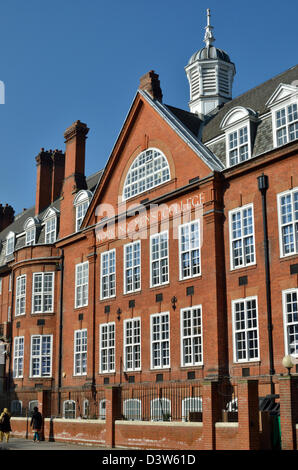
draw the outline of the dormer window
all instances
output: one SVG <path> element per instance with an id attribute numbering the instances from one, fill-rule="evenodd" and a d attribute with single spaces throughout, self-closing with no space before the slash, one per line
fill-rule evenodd
<path id="1" fill-rule="evenodd" d="M 167 160 L 160 150 L 152 148 L 141 153 L 136 157 L 127 174 L 123 190 L 123 200 L 127 200 L 144 192 L 145 192 L 170 180 L 170 168 Z"/>
<path id="2" fill-rule="evenodd" d="M 54 243 L 56 240 L 56 217 L 52 217 L 46 221 L 45 226 L 45 243 Z"/>
<path id="3" fill-rule="evenodd" d="M 87 211 L 90 202 L 92 197 L 92 192 L 83 190 L 78 193 L 74 201 L 74 204 L 76 212 L 76 217 L 75 228 L 76 232 L 79 231 L 81 225 Z"/>
<path id="4" fill-rule="evenodd" d="M 298 88 L 293 85 L 280 84 L 266 104 L 271 109 L 272 113 L 273 139 L 273 143 L 275 147 L 279 147 L 295 140 L 298 139 Z"/>
<path id="5" fill-rule="evenodd" d="M 25 244 L 27 245 L 31 245 L 35 244 L 36 240 L 36 226 L 35 222 L 33 218 L 29 218 L 26 222 L 24 226 L 26 237 Z"/>
<path id="6" fill-rule="evenodd" d="M 251 109 L 240 107 L 234 108 L 226 115 L 221 124 L 221 128 L 225 130 L 226 138 L 226 154 L 227 168 L 243 162 L 251 158 L 252 154 L 254 128 L 257 118 L 256 113 Z"/>
<path id="7" fill-rule="evenodd" d="M 12 254 L 13 254 L 15 247 L 15 234 L 12 232 L 10 232 L 7 237 L 6 240 L 6 255 L 8 256 Z"/>
<path id="8" fill-rule="evenodd" d="M 242 162 L 250 158 L 249 146 L 248 137 L 248 126 L 246 126 L 228 134 L 228 160 L 229 166 L 232 166 Z"/>
<path id="9" fill-rule="evenodd" d="M 275 112 L 276 134 L 276 142 L 277 146 L 281 146 L 285 144 L 298 138 L 298 110 L 297 103 L 294 103 L 281 109 Z"/>
<path id="10" fill-rule="evenodd" d="M 57 234 L 57 218 L 58 212 L 55 208 L 50 208 L 46 213 L 43 219 L 44 220 L 45 230 L 45 242 L 46 244 L 50 244 L 55 243 Z"/>

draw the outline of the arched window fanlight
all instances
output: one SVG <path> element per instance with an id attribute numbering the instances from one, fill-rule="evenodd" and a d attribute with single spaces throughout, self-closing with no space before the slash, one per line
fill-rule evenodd
<path id="1" fill-rule="evenodd" d="M 170 180 L 170 170 L 168 162 L 162 152 L 155 148 L 151 148 L 144 151 L 137 156 L 131 166 L 127 174 L 123 190 L 123 199 L 126 200 L 160 185 L 165 182 Z"/>

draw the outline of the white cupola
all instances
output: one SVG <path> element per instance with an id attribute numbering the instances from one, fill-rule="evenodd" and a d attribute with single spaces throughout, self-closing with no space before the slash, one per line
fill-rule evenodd
<path id="1" fill-rule="evenodd" d="M 215 47 L 211 44 L 215 41 L 213 34 L 213 27 L 210 23 L 210 8 L 207 11 L 207 24 L 204 39 L 206 46 L 192 55 L 185 69 L 190 86 L 190 99 L 189 106 L 191 112 L 201 115 L 206 115 L 222 104 L 232 99 L 232 87 L 234 76 L 236 72 L 235 65 L 231 61 L 227 53 L 222 50 Z"/>

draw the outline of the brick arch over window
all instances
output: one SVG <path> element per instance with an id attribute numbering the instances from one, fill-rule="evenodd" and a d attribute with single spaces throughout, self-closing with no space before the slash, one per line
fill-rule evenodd
<path id="1" fill-rule="evenodd" d="M 124 172 L 120 182 L 119 191 L 119 195 L 123 201 L 128 200 L 147 192 L 161 185 L 174 179 L 175 177 L 175 168 L 172 156 L 169 150 L 162 143 L 156 142 L 149 142 L 148 148 L 144 149 L 139 148 L 133 153 L 128 161 Z"/>

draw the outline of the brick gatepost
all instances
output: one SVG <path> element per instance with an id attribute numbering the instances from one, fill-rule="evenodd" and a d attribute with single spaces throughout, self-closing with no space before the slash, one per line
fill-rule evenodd
<path id="1" fill-rule="evenodd" d="M 203 384 L 203 412 L 202 416 L 203 428 L 203 437 L 202 439 L 205 450 L 216 450 L 216 431 L 215 426 L 216 422 L 220 420 L 219 393 L 218 394 L 219 385 L 217 381 L 204 381 Z"/>
<path id="2" fill-rule="evenodd" d="M 296 424 L 298 421 L 298 376 L 287 375 L 279 377 L 280 410 L 281 439 L 281 444 L 282 450 L 297 450 Z"/>
<path id="3" fill-rule="evenodd" d="M 239 434 L 239 450 L 260 450 L 259 420 L 259 408 L 258 385 L 258 380 L 240 380 L 238 383 L 238 412 Z"/>
<path id="4" fill-rule="evenodd" d="M 105 392 L 106 402 L 106 445 L 109 447 L 115 447 L 115 421 L 120 418 L 121 414 L 121 388 L 118 386 L 111 386 L 106 388 L 106 394 Z"/>

